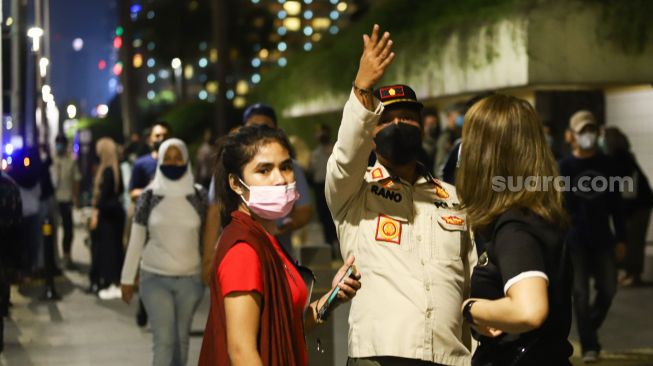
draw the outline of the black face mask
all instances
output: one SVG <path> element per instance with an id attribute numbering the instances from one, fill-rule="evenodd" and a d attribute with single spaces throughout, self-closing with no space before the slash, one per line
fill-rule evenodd
<path id="1" fill-rule="evenodd" d="M 176 165 L 160 165 L 159 168 L 163 175 L 167 178 L 171 180 L 177 180 L 181 178 L 183 176 L 187 169 L 187 165 L 180 166 Z"/>
<path id="2" fill-rule="evenodd" d="M 374 139 L 376 146 L 376 153 L 396 164 L 402 165 L 416 160 L 421 146 L 421 133 L 418 127 L 405 123 L 392 123 L 380 130 Z"/>
<path id="3" fill-rule="evenodd" d="M 325 145 L 329 143 L 330 142 L 330 138 L 328 134 L 318 134 L 317 137 L 318 142 L 323 145 Z"/>
<path id="4" fill-rule="evenodd" d="M 438 139 L 440 134 L 440 130 L 439 126 L 432 126 L 428 128 L 428 134 L 433 140 L 437 140 Z"/>
<path id="5" fill-rule="evenodd" d="M 163 141 L 155 141 L 152 145 L 152 147 L 153 151 L 158 152 L 159 149 Z"/>

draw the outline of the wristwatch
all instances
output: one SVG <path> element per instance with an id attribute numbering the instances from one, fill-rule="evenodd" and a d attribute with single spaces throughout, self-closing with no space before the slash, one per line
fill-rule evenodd
<path id="1" fill-rule="evenodd" d="M 462 312 L 463 317 L 466 322 L 472 325 L 476 324 L 475 323 L 473 317 L 471 313 L 471 309 L 474 304 L 477 300 L 469 300 L 465 305 Z"/>

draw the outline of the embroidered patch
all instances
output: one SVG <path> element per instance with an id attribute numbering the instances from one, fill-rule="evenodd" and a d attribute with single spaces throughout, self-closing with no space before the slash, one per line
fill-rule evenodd
<path id="1" fill-rule="evenodd" d="M 377 221 L 376 240 L 400 244 L 401 238 L 401 222 L 390 217 L 380 214 Z"/>
<path id="2" fill-rule="evenodd" d="M 449 197 L 449 195 L 440 185 L 436 184 L 435 187 L 435 192 L 437 197 L 444 199 L 448 199 Z"/>
<path id="3" fill-rule="evenodd" d="M 465 221 L 465 220 L 459 217 L 451 215 L 449 216 L 444 216 L 443 214 L 442 218 L 447 224 L 459 226 L 463 226 Z"/>
<path id="4" fill-rule="evenodd" d="M 382 168 L 375 168 L 371 173 L 372 178 L 375 179 L 379 179 L 383 178 L 383 173 L 381 169 Z"/>

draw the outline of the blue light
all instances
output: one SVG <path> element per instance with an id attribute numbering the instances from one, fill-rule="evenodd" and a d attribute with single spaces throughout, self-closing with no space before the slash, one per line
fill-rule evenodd
<path id="1" fill-rule="evenodd" d="M 118 83 L 118 82 L 115 78 L 111 78 L 108 83 L 109 88 L 112 90 L 113 90 L 117 87 Z"/>
<path id="2" fill-rule="evenodd" d="M 339 32 L 339 28 L 338 27 L 334 25 L 335 26 L 331 26 L 329 30 L 330 33 L 335 35 L 336 34 Z"/>
<path id="3" fill-rule="evenodd" d="M 147 15 L 147 19 L 151 19 L 150 20 L 154 18 L 155 16 L 155 12 L 151 10 L 149 11 L 148 11 Z"/>
<path id="4" fill-rule="evenodd" d="M 313 34 L 313 30 L 312 27 L 308 26 L 303 29 L 303 33 L 307 36 L 311 36 Z"/>
<path id="5" fill-rule="evenodd" d="M 208 43 L 206 42 L 200 42 L 200 45 L 199 43 L 198 47 L 200 51 L 205 51 L 207 49 L 208 45 Z"/>
<path id="6" fill-rule="evenodd" d="M 155 99 L 156 95 L 156 93 L 154 91 L 150 90 L 149 92 L 148 90 L 147 97 L 150 101 L 151 100 Z"/>
<path id="7" fill-rule="evenodd" d="M 281 36 L 282 36 L 286 35 L 287 31 L 288 30 L 284 27 L 280 27 L 277 29 L 277 33 Z"/>
<path id="8" fill-rule="evenodd" d="M 153 74 L 149 74 L 147 77 L 147 82 L 150 84 L 152 84 L 156 82 L 156 76 Z"/>
<path id="9" fill-rule="evenodd" d="M 287 59 L 284 57 L 280 58 L 279 57 L 278 64 L 281 67 L 285 67 L 287 64 Z"/>
<path id="10" fill-rule="evenodd" d="M 283 52 L 287 50 L 287 46 L 286 42 L 280 42 L 277 47 L 280 52 Z"/>
<path id="11" fill-rule="evenodd" d="M 151 68 L 153 68 L 156 64 L 156 62 L 154 58 L 149 58 L 147 61 L 147 66 Z"/>
<path id="12" fill-rule="evenodd" d="M 228 100 L 232 100 L 235 96 L 235 92 L 231 89 L 227 91 L 225 95 Z"/>
<path id="13" fill-rule="evenodd" d="M 152 51 L 156 48 L 156 44 L 153 42 L 149 42 L 147 45 L 147 49 L 150 51 Z"/>
<path id="14" fill-rule="evenodd" d="M 334 10 L 330 12 L 330 18 L 333 20 L 337 20 L 339 18 L 340 14 L 338 11 Z"/>
<path id="15" fill-rule="evenodd" d="M 304 50 L 308 52 L 309 51 L 311 51 L 313 46 L 311 42 L 306 42 L 304 45 Z"/>
<path id="16" fill-rule="evenodd" d="M 260 74 L 253 74 L 251 78 L 252 83 L 257 84 L 261 81 L 261 77 Z"/>
<path id="17" fill-rule="evenodd" d="M 6 160 L 8 165 L 11 165 L 13 163 L 13 159 L 10 155 Z"/>
<path id="18" fill-rule="evenodd" d="M 258 4 L 260 0 L 252 0 L 250 1 L 254 4 Z"/>
<path id="19" fill-rule="evenodd" d="M 130 12 L 133 13 L 137 14 L 138 13 L 142 10 L 142 6 L 139 4 L 133 4 L 130 8 Z"/>
<path id="20" fill-rule="evenodd" d="M 287 17 L 287 13 L 283 10 L 282 10 L 278 12 L 278 18 L 281 19 L 285 19 Z"/>
<path id="21" fill-rule="evenodd" d="M 304 12 L 304 17 L 305 19 L 309 19 L 309 20 L 313 18 L 313 12 L 310 10 L 308 10 Z"/>
<path id="22" fill-rule="evenodd" d="M 334 5 L 338 4 L 339 0 L 330 0 L 330 3 Z"/>
<path id="23" fill-rule="evenodd" d="M 310 4 L 314 1 L 310 0 L 304 0 L 304 3 L 306 4 Z"/>
<path id="24" fill-rule="evenodd" d="M 208 96 L 208 95 L 207 91 L 203 90 L 201 90 L 198 94 L 199 99 L 202 100 L 206 100 Z"/>
<path id="25" fill-rule="evenodd" d="M 75 154 L 79 153 L 80 147 L 79 143 L 75 142 L 73 145 L 73 150 Z"/>
<path id="26" fill-rule="evenodd" d="M 256 68 L 260 66 L 261 64 L 261 60 L 258 58 L 254 58 L 253 60 L 252 58 L 251 65 Z"/>
<path id="27" fill-rule="evenodd" d="M 5 146 L 5 153 L 8 155 L 12 155 L 14 150 L 14 146 L 10 143 Z"/>
<path id="28" fill-rule="evenodd" d="M 198 63 L 198 65 L 202 68 L 203 68 L 207 67 L 208 63 L 208 60 L 205 58 L 201 58 Z"/>

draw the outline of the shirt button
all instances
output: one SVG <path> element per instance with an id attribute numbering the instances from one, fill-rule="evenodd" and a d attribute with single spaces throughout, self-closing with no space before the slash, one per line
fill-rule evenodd
<path id="1" fill-rule="evenodd" d="M 425 265 L 425 262 L 422 258 L 420 261 L 421 265 Z"/>
<path id="2" fill-rule="evenodd" d="M 431 317 L 431 310 L 428 310 L 426 314 L 426 316 L 429 320 Z"/>
<path id="3" fill-rule="evenodd" d="M 417 235 L 417 240 L 418 242 L 421 241 L 421 235 Z"/>
<path id="4" fill-rule="evenodd" d="M 426 291 L 430 291 L 430 284 L 427 283 L 425 287 L 426 289 Z"/>

